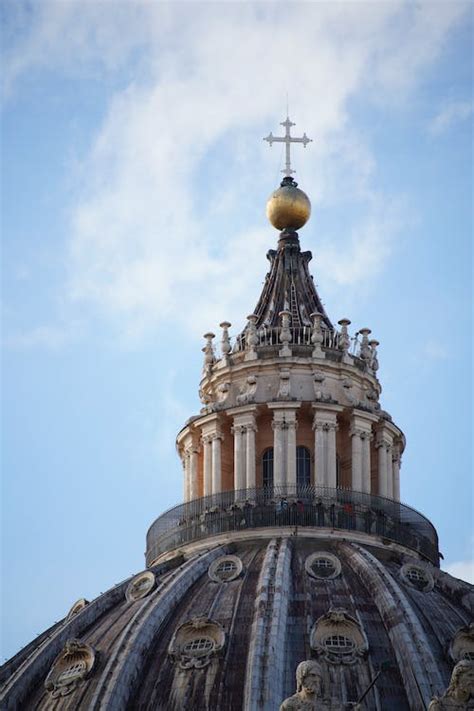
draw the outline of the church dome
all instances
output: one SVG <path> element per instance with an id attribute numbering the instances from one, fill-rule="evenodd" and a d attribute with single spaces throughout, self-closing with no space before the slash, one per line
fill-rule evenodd
<path id="1" fill-rule="evenodd" d="M 206 332 L 200 389 L 201 410 L 188 418 L 175 439 L 184 474 L 184 502 L 159 515 L 147 531 L 144 570 L 90 601 L 78 595 L 64 619 L 36 638 L 1 668 L 0 709 L 146 711 L 287 711 L 291 709 L 414 711 L 474 708 L 474 587 L 441 571 L 437 532 L 428 518 L 400 501 L 400 471 L 406 436 L 381 404 L 377 343 L 368 327 L 349 334 L 350 319 L 340 318 L 337 329 L 327 315 L 308 269 L 311 253 L 301 251 L 296 232 L 310 216 L 309 200 L 288 175 L 268 203 L 271 222 L 282 231 L 276 249 L 268 252 L 270 265 L 258 303 L 241 331 L 232 336 L 229 321 L 222 321 L 219 352 L 212 331 Z M 288 118 L 285 139 L 269 139 L 290 142 Z M 295 140 L 307 145 L 307 134 Z"/>

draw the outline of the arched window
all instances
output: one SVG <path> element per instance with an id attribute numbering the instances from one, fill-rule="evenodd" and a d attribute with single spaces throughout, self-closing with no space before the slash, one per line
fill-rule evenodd
<path id="1" fill-rule="evenodd" d="M 274 479 L 274 452 L 273 448 L 269 448 L 263 453 L 262 462 L 263 484 L 263 488 L 269 488 L 273 487 Z"/>
<path id="2" fill-rule="evenodd" d="M 297 483 L 298 489 L 310 486 L 311 482 L 311 459 L 309 450 L 303 446 L 296 446 L 296 467 Z"/>

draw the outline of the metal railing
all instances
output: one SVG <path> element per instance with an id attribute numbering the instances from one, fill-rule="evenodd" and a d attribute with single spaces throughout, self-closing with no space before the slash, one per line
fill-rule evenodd
<path id="1" fill-rule="evenodd" d="M 265 489 L 249 489 L 227 492 L 197 499 L 172 508 L 155 520 L 147 534 L 146 561 L 148 566 L 161 554 L 189 543 L 227 532 L 270 527 L 320 527 L 373 534 L 415 550 L 427 558 L 435 565 L 439 565 L 438 539 L 436 531 L 428 519 L 414 509 L 390 499 L 345 489 L 295 485 L 291 486 L 277 486 Z"/>

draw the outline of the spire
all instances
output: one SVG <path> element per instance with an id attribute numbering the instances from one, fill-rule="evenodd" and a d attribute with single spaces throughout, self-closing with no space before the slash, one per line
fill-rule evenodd
<path id="1" fill-rule="evenodd" d="M 289 311 L 291 315 L 291 324 L 293 328 L 305 326 L 312 326 L 311 314 L 318 312 L 321 316 L 321 326 L 332 331 L 333 326 L 326 312 L 315 287 L 313 279 L 309 272 L 308 265 L 313 256 L 310 251 L 301 252 L 298 236 L 296 232 L 283 232 L 280 237 L 277 250 L 268 250 L 267 257 L 271 264 L 270 270 L 267 274 L 262 292 L 254 312 L 257 319 L 255 324 L 257 328 L 264 326 L 279 326 L 280 322 L 279 315 L 281 311 Z"/>

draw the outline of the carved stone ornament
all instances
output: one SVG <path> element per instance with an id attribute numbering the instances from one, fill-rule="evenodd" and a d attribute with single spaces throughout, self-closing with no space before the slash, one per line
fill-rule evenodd
<path id="1" fill-rule="evenodd" d="M 323 671 L 319 663 L 313 660 L 307 660 L 300 663 L 296 670 L 296 682 L 297 690 L 295 694 L 283 701 L 280 707 L 280 711 L 328 711 L 331 707 L 329 700 L 325 700 L 324 696 L 323 679 Z"/>
<path id="2" fill-rule="evenodd" d="M 291 387 L 290 370 L 286 368 L 281 368 L 279 375 L 279 387 L 277 395 L 277 400 L 291 400 Z"/>
<path id="3" fill-rule="evenodd" d="M 326 614 L 319 618 L 313 626 L 310 636 L 310 646 L 315 652 L 317 656 L 332 664 L 354 664 L 366 655 L 368 651 L 368 644 L 367 639 L 358 622 L 343 609 L 333 608 Z"/>
<path id="4" fill-rule="evenodd" d="M 68 620 L 72 618 L 89 604 L 89 601 L 84 598 L 80 598 L 73 604 L 68 613 L 66 619 Z"/>
<path id="5" fill-rule="evenodd" d="M 90 673 L 94 665 L 96 657 L 94 649 L 89 645 L 84 643 L 77 639 L 72 639 L 67 641 L 64 648 L 54 662 L 44 684 L 46 690 L 50 692 L 52 698 L 58 698 L 70 694 L 77 686 L 83 682 Z"/>
<path id="6" fill-rule="evenodd" d="M 127 587 L 125 595 L 128 602 L 134 602 L 147 596 L 155 586 L 155 575 L 150 571 L 144 571 L 133 578 Z"/>
<path id="7" fill-rule="evenodd" d="M 429 706 L 429 711 L 448 711 L 474 709 L 474 661 L 465 659 L 458 662 L 455 666 L 452 673 L 450 683 L 445 693 L 440 697 L 434 697 Z"/>
<path id="8" fill-rule="evenodd" d="M 449 654 L 451 658 L 455 663 L 465 659 L 474 662 L 474 621 L 472 623 L 459 629 L 454 636 L 451 642 L 449 650 Z"/>
<path id="9" fill-rule="evenodd" d="M 420 592 L 430 592 L 434 586 L 434 579 L 432 573 L 423 565 L 419 563 L 414 563 L 408 562 L 403 565 L 400 570 L 400 575 L 403 581 Z"/>
<path id="10" fill-rule="evenodd" d="M 237 556 L 233 555 L 227 555 L 218 558 L 212 562 L 208 570 L 209 578 L 216 583 L 228 582 L 236 579 L 242 574 L 243 566 L 241 559 Z"/>
<path id="11" fill-rule="evenodd" d="M 305 569 L 308 575 L 314 578 L 330 580 L 336 578 L 341 572 L 341 564 L 339 560 L 336 556 L 328 552 L 322 551 L 309 555 L 305 561 Z"/>
<path id="12" fill-rule="evenodd" d="M 257 388 L 257 375 L 249 375 L 246 379 L 244 384 L 241 386 L 239 395 L 237 395 L 236 400 L 237 405 L 244 405 L 252 403 L 255 401 L 255 396 Z"/>
<path id="13" fill-rule="evenodd" d="M 168 649 L 169 656 L 183 669 L 198 669 L 206 667 L 223 648 L 225 644 L 225 633 L 221 625 L 205 617 L 196 617 L 178 627 L 173 636 Z"/>

